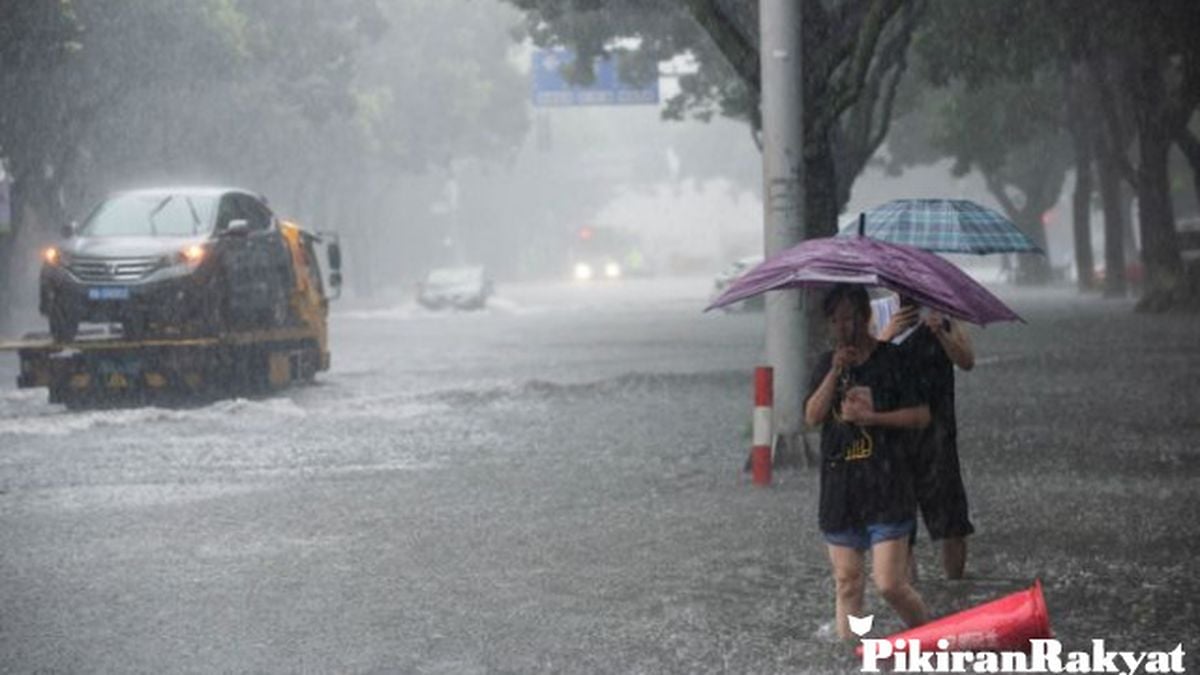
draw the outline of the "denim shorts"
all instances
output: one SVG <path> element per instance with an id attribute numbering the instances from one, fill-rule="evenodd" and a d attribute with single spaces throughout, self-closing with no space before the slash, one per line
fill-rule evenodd
<path id="1" fill-rule="evenodd" d="M 860 529 L 851 529 L 835 532 L 822 532 L 827 544 L 852 548 L 862 551 L 868 550 L 877 543 L 910 536 L 915 530 L 915 519 L 911 519 L 897 523 L 888 523 L 872 524 Z"/>

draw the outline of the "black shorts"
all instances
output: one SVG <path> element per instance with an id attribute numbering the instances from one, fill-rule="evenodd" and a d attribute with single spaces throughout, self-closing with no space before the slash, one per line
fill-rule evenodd
<path id="1" fill-rule="evenodd" d="M 931 539 L 960 538 L 971 534 L 975 531 L 968 514 L 968 504 L 958 458 L 955 429 L 935 420 L 920 435 L 913 450 L 913 465 L 914 487 L 918 507 Z"/>

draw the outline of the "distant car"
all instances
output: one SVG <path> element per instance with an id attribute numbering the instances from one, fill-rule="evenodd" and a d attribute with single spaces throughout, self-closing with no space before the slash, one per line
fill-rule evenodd
<path id="1" fill-rule="evenodd" d="M 235 188 L 193 187 L 185 188 L 157 188 L 118 193 L 104 200 L 79 227 L 65 227 L 62 241 L 44 251 L 40 280 L 39 309 L 48 319 L 53 338 L 66 343 L 75 338 L 80 322 L 120 322 L 126 337 L 136 338 L 153 331 L 216 333 L 235 327 L 257 327 L 283 324 L 289 319 L 288 290 L 291 286 L 289 254 L 274 214 L 259 195 Z"/>
<path id="2" fill-rule="evenodd" d="M 713 289 L 710 302 L 716 299 L 731 283 L 764 260 L 763 256 L 748 256 L 737 260 L 724 269 L 714 278 Z M 763 296 L 759 295 L 738 303 L 721 308 L 726 312 L 737 311 L 761 311 L 764 307 L 764 301 Z"/>
<path id="3" fill-rule="evenodd" d="M 483 268 L 478 266 L 454 267 L 432 269 L 423 281 L 419 282 L 417 300 L 423 306 L 429 309 L 448 309 L 474 310 L 484 308 L 489 298 L 494 292 L 492 280 L 488 279 Z"/>
<path id="4" fill-rule="evenodd" d="M 623 278 L 625 271 L 619 262 L 609 257 L 597 257 L 592 259 L 578 260 L 574 263 L 572 272 L 574 280 L 581 281 L 604 280 L 614 280 Z"/>

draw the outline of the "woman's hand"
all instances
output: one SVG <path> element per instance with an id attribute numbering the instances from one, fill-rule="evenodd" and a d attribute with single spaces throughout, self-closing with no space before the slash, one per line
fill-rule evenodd
<path id="1" fill-rule="evenodd" d="M 848 423 L 863 425 L 868 425 L 875 414 L 875 410 L 871 390 L 867 387 L 858 386 L 848 390 L 841 406 L 841 419 Z"/>
<path id="2" fill-rule="evenodd" d="M 917 324 L 919 317 L 919 307 L 913 305 L 909 305 L 892 314 L 887 324 L 880 332 L 878 339 L 884 342 L 889 342 L 897 336 L 903 333 L 910 328 Z"/>
<path id="3" fill-rule="evenodd" d="M 939 313 L 931 312 L 925 320 L 931 331 L 941 344 L 948 358 L 959 368 L 965 371 L 973 369 L 975 359 L 973 350 L 969 336 L 960 324 Z"/>
<path id="4" fill-rule="evenodd" d="M 850 346 L 840 346 L 834 351 L 832 363 L 832 369 L 836 375 L 839 375 L 859 361 L 859 351 L 856 347 Z"/>

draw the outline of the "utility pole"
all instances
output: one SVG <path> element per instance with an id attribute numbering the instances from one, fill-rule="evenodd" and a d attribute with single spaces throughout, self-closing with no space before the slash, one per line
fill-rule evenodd
<path id="1" fill-rule="evenodd" d="M 804 216 L 801 29 L 801 2 L 797 0 L 759 0 L 760 36 L 762 145 L 764 183 L 764 232 L 765 252 L 767 257 L 800 243 L 805 237 Z M 766 298 L 766 358 L 774 370 L 774 429 L 777 451 L 787 453 L 790 459 L 800 452 L 806 379 L 806 324 L 802 290 L 768 291 Z"/>

